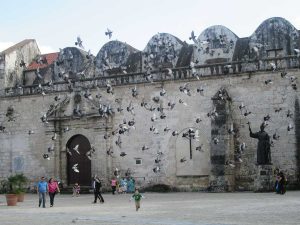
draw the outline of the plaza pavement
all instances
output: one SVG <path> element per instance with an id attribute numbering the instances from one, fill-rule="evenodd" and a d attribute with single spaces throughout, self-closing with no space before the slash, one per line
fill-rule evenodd
<path id="1" fill-rule="evenodd" d="M 187 193 L 183 192 L 175 193 L 144 193 L 145 199 L 142 199 L 140 211 L 136 212 L 134 202 L 129 201 L 131 194 L 120 195 L 104 194 L 105 204 L 92 204 L 93 196 L 91 194 L 74 197 L 70 195 L 57 195 L 55 199 L 55 204 L 53 208 L 49 208 L 49 198 L 47 195 L 47 208 L 38 208 L 38 196 L 33 194 L 26 194 L 24 203 L 18 203 L 18 206 L 12 207 L 6 207 L 5 195 L 0 195 L 0 225 L 44 225 L 85 224 L 124 225 L 122 224 L 135 225 L 192 225 L 196 224 L 203 225 L 300 225 L 300 191 L 289 191 L 283 196 L 272 193 L 254 193 L 250 192 L 238 193 L 202 193 L 197 192 Z"/>

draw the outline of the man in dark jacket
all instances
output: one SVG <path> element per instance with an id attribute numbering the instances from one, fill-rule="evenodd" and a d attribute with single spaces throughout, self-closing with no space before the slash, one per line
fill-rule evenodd
<path id="1" fill-rule="evenodd" d="M 99 198 L 100 202 L 100 203 L 104 203 L 104 200 L 101 194 L 101 191 L 100 191 L 102 184 L 101 186 L 101 182 L 100 179 L 96 176 L 95 175 L 93 182 L 94 195 L 95 199 L 94 197 L 94 202 L 92 203 L 96 203 L 97 202 L 97 198 Z"/>

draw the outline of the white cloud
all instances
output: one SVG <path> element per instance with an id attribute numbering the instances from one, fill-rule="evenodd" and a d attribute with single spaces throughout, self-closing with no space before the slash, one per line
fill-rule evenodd
<path id="1" fill-rule="evenodd" d="M 12 42 L 1 42 L 0 40 L 0 51 L 1 53 L 4 49 L 5 50 L 10 47 L 14 45 L 14 43 Z"/>

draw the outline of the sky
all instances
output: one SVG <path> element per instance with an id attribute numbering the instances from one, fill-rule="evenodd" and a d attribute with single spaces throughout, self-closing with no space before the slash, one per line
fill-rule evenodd
<path id="1" fill-rule="evenodd" d="M 252 0 L 248 1 L 238 0 L 216 0 L 212 1 L 196 0 L 46 0 L 42 1 L 34 0 L 7 0 L 1 2 L 0 17 L 0 52 L 24 39 L 36 39 L 42 53 L 58 52 L 60 48 L 74 46 L 77 36 L 81 37 L 85 49 L 96 55 L 104 44 L 110 40 L 104 33 L 108 27 L 114 32 L 111 40 L 117 40 L 125 42 L 139 50 L 143 50 L 152 36 L 158 33 L 169 33 L 188 43 L 192 43 L 189 38 L 192 29 L 197 36 L 208 27 L 214 25 L 222 25 L 227 27 L 239 37 L 249 37 L 263 21 L 272 17 L 282 17 L 286 19 L 300 31 L 300 0 Z"/>

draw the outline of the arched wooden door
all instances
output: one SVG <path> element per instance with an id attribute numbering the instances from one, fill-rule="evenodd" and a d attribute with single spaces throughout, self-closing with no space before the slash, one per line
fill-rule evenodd
<path id="1" fill-rule="evenodd" d="M 86 153 L 92 148 L 89 141 L 85 136 L 81 135 L 76 135 L 69 139 L 66 147 L 67 147 L 70 153 L 67 152 L 67 171 L 68 185 L 72 185 L 75 183 L 79 183 L 79 185 L 84 186 L 90 186 L 91 184 L 91 162 L 87 156 L 86 157 Z M 75 172 L 73 168 L 72 167 L 76 164 L 78 164 L 77 169 L 78 167 L 79 173 Z M 78 145 L 78 150 L 79 154 L 73 149 Z"/>

